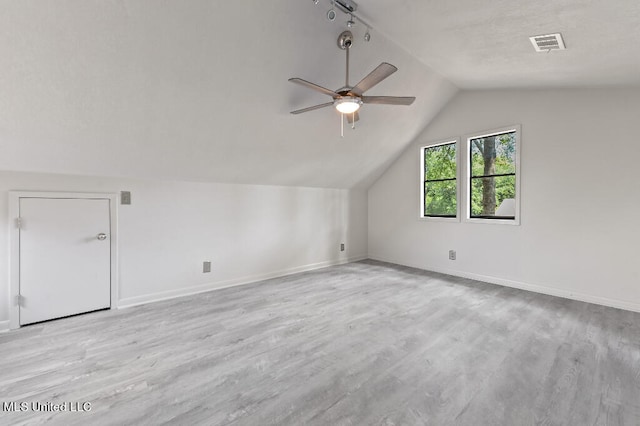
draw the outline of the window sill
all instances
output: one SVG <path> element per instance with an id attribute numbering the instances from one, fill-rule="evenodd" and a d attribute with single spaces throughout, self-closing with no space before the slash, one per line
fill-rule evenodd
<path id="1" fill-rule="evenodd" d="M 475 218 L 465 218 L 463 222 L 470 223 L 483 224 L 504 225 L 519 226 L 520 222 L 519 218 L 513 219 L 497 219 Z"/>
<path id="2" fill-rule="evenodd" d="M 457 217 L 451 217 L 423 216 L 419 216 L 418 220 L 420 221 L 431 222 L 442 222 L 459 223 L 461 218 Z"/>

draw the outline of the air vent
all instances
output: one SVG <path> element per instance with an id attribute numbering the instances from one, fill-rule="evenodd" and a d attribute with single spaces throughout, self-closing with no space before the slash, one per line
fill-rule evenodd
<path id="1" fill-rule="evenodd" d="M 530 39 L 534 47 L 537 52 L 549 52 L 553 50 L 565 50 L 566 48 L 564 42 L 560 33 L 553 34 L 541 35 L 530 37 Z"/>

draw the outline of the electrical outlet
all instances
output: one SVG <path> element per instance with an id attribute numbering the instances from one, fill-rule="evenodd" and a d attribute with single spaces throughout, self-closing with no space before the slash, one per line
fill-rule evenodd
<path id="1" fill-rule="evenodd" d="M 346 244 L 342 243 L 340 245 L 340 251 L 343 252 L 345 251 L 345 245 Z"/>
<path id="2" fill-rule="evenodd" d="M 211 271 L 211 262 L 209 261 L 204 261 L 203 264 L 203 273 L 210 273 Z"/>
<path id="3" fill-rule="evenodd" d="M 456 260 L 456 251 L 454 250 L 449 250 L 449 260 Z"/>

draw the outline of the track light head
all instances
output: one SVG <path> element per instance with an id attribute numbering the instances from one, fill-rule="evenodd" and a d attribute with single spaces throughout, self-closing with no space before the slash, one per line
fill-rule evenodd
<path id="1" fill-rule="evenodd" d="M 350 17 L 347 23 L 348 28 L 352 28 L 357 23 L 354 20 L 353 15 L 350 15 Z"/>

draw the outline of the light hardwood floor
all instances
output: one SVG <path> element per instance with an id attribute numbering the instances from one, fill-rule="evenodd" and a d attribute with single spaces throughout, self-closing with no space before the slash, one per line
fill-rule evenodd
<path id="1" fill-rule="evenodd" d="M 36 424 L 49 421 L 54 424 L 129 425 L 137 424 L 279 425 L 640 425 L 640 314 L 578 302 L 368 260 L 119 311 L 105 311 L 27 327 L 0 335 L 0 402 L 92 402 L 91 411 L 82 413 L 24 412 L 0 412 L 1 424 Z"/>

